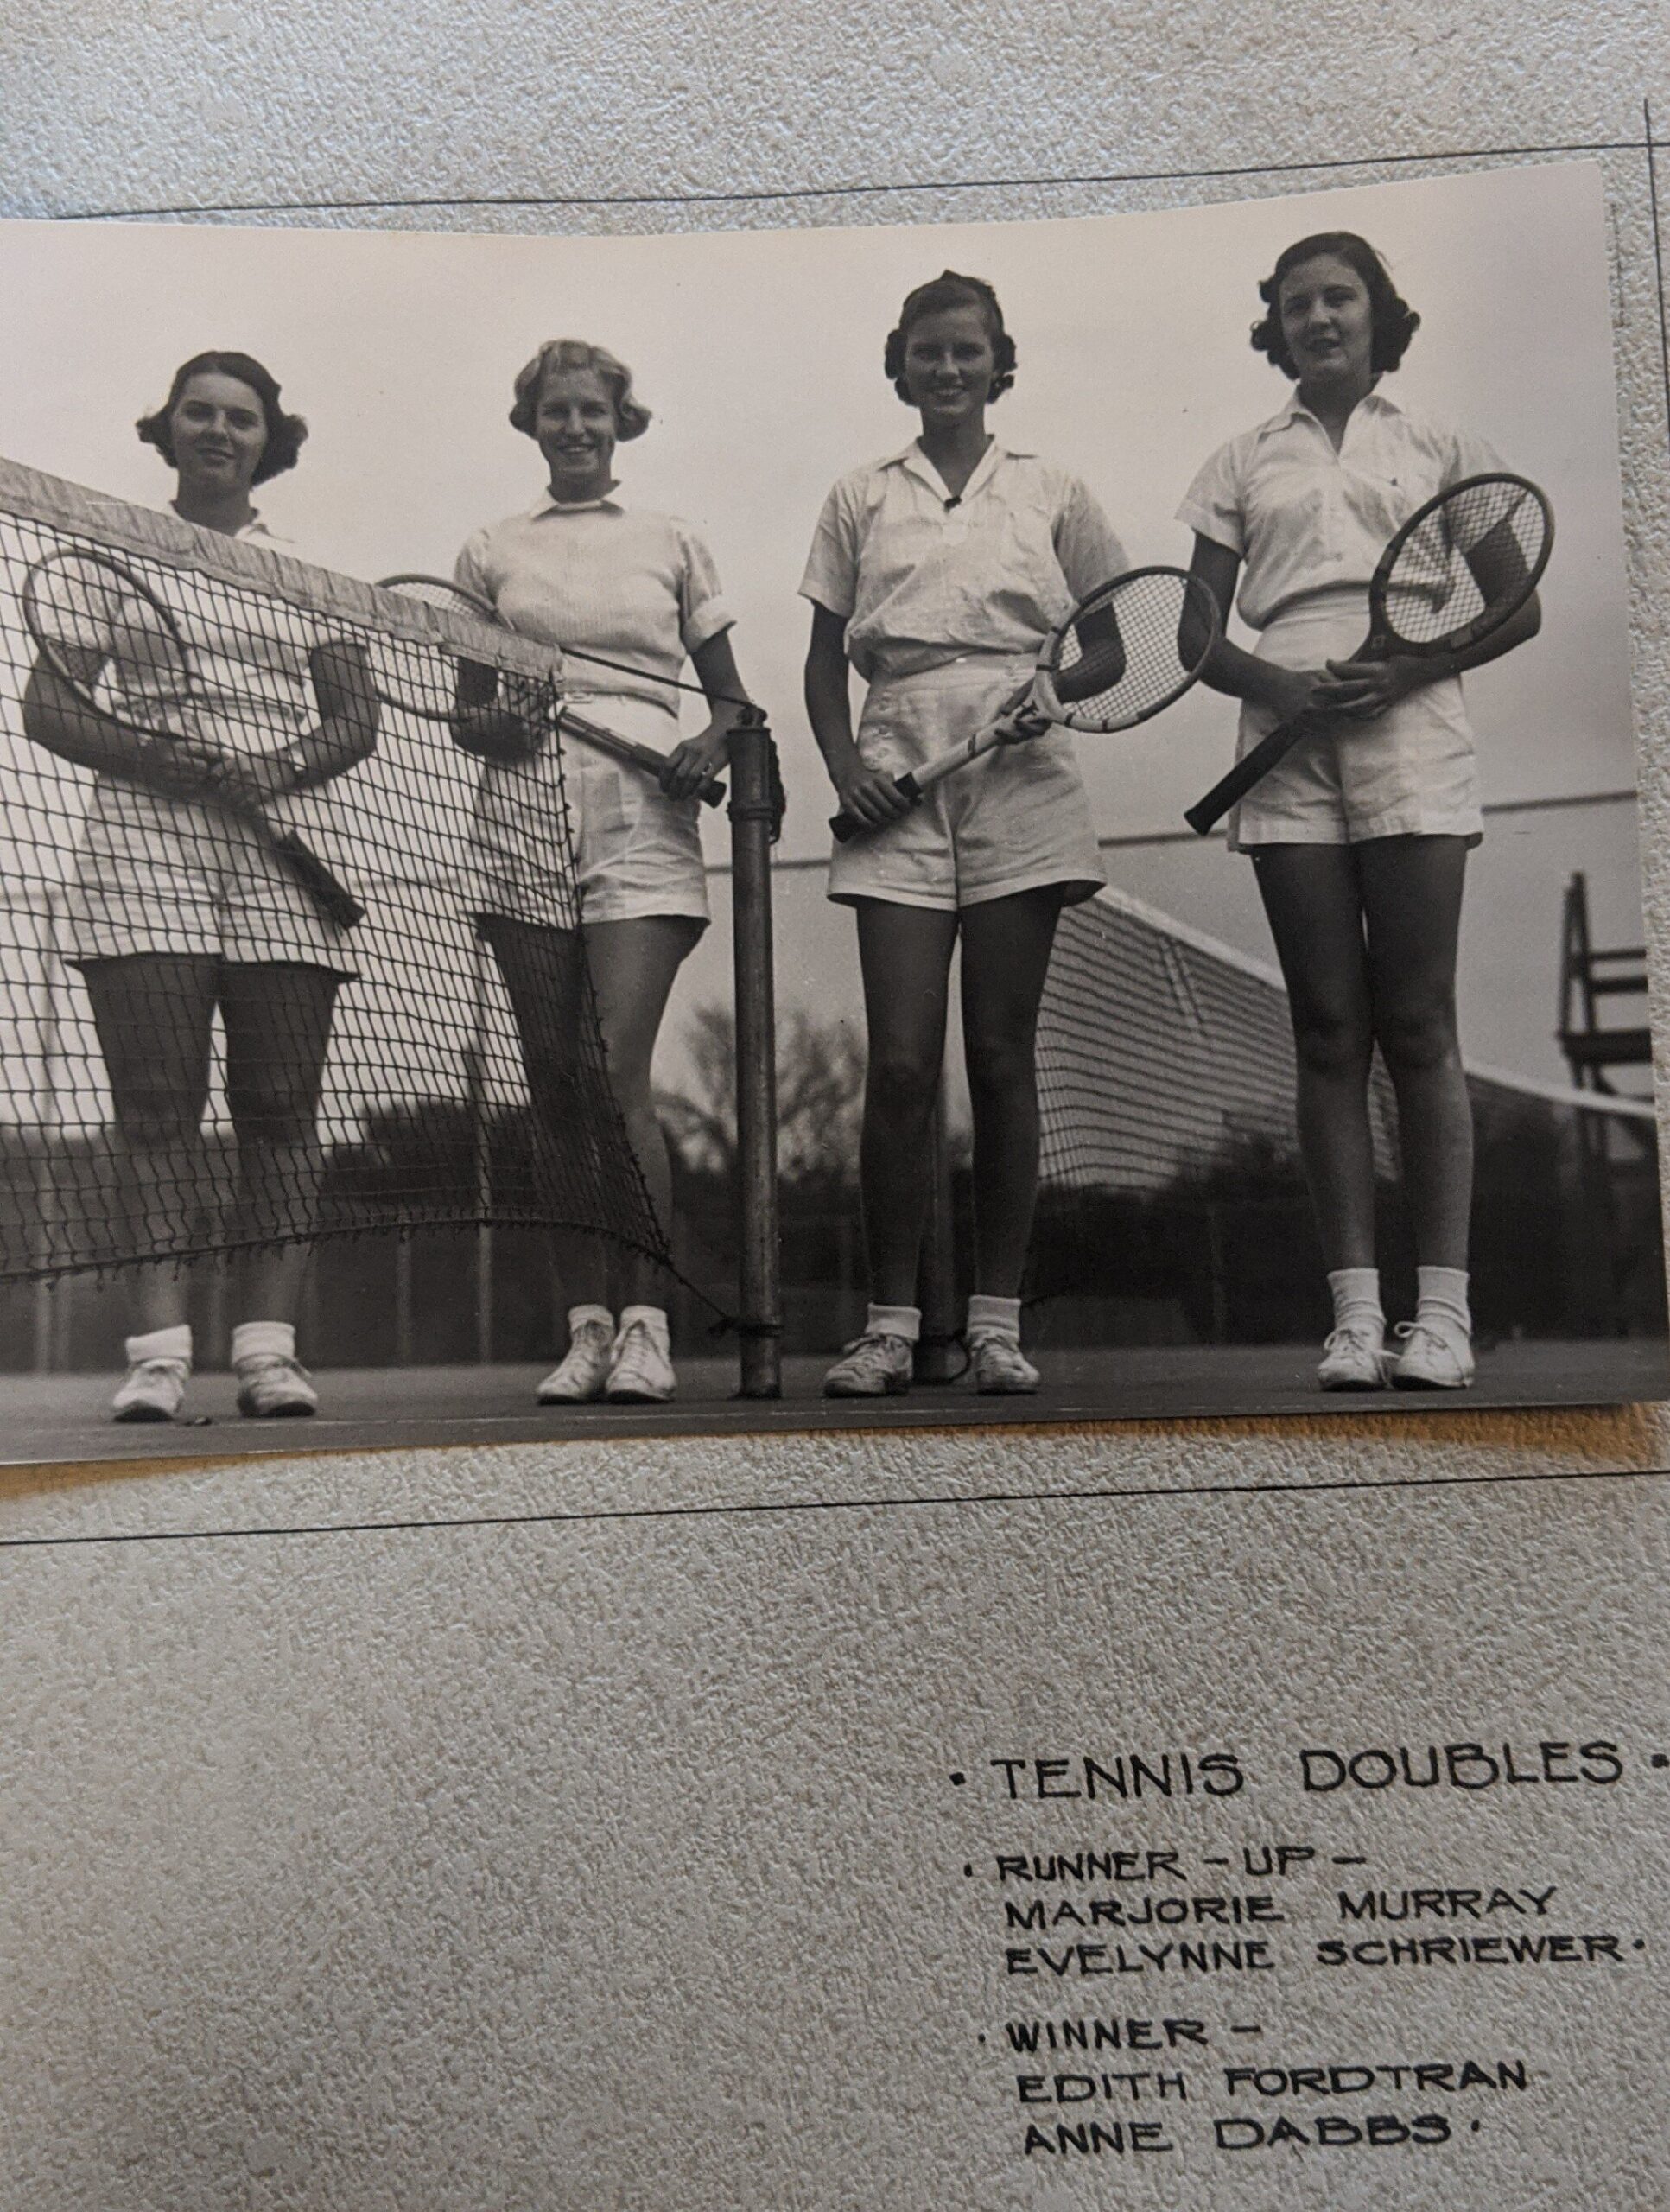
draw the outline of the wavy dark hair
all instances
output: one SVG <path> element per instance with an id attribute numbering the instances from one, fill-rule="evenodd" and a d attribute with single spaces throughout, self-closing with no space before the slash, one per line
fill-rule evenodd
<path id="1" fill-rule="evenodd" d="M 573 339 L 558 339 L 545 342 L 517 375 L 509 420 L 514 429 L 537 439 L 536 420 L 542 386 L 549 372 L 589 371 L 598 376 L 611 397 L 617 440 L 626 442 L 645 434 L 652 420 L 651 410 L 635 397 L 631 369 L 606 348 Z"/>
<path id="2" fill-rule="evenodd" d="M 1384 259 L 1364 238 L 1348 232 L 1327 232 L 1304 238 L 1281 253 L 1270 276 L 1258 285 L 1267 312 L 1252 327 L 1249 342 L 1287 377 L 1297 381 L 1299 372 L 1281 332 L 1279 306 L 1281 284 L 1295 267 L 1328 255 L 1346 263 L 1366 285 L 1371 304 L 1373 336 L 1371 365 L 1376 374 L 1397 369 L 1421 320 L 1399 294 Z"/>
<path id="3" fill-rule="evenodd" d="M 303 418 L 283 410 L 279 385 L 264 365 L 250 355 L 238 351 L 211 350 L 190 358 L 176 371 L 163 407 L 139 419 L 135 428 L 141 441 L 156 449 L 171 468 L 177 466 L 169 421 L 189 380 L 198 374 L 220 374 L 248 385 L 260 400 L 266 425 L 266 444 L 251 481 L 257 486 L 295 467 L 308 429 Z"/>
<path id="4" fill-rule="evenodd" d="M 1014 385 L 1018 350 L 1005 327 L 1002 313 L 994 289 L 984 280 L 949 270 L 909 293 L 901 308 L 898 325 L 887 336 L 884 357 L 885 372 L 900 398 L 909 403 L 910 396 L 904 373 L 908 333 L 914 323 L 930 314 L 974 304 L 982 311 L 993 346 L 995 370 L 988 397 L 994 401 Z"/>

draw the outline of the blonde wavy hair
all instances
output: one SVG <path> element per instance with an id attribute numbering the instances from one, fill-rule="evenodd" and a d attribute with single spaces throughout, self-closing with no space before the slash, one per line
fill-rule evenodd
<path id="1" fill-rule="evenodd" d="M 517 375 L 509 420 L 513 428 L 530 437 L 537 437 L 536 419 L 540 393 L 546 376 L 553 372 L 591 371 L 600 378 L 612 398 L 617 438 L 623 442 L 641 436 L 651 423 L 651 412 L 633 396 L 632 370 L 606 348 L 573 339 L 557 339 L 545 342 Z"/>

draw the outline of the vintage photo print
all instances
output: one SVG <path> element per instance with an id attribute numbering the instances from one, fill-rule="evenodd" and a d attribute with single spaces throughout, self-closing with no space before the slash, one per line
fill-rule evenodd
<path id="1" fill-rule="evenodd" d="M 29 1461 L 469 1439 L 1622 1402 L 1669 1388 L 1604 204 L 1597 168 L 1558 163 L 1181 210 L 1064 221 L 600 239 L 16 223 L 0 229 L 10 318 L 0 354 L 0 1264 L 7 1456 Z"/>

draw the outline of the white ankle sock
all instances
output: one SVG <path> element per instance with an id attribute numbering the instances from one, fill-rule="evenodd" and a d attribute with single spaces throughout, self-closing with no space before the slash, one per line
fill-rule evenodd
<path id="1" fill-rule="evenodd" d="M 635 1321 L 642 1321 L 647 1325 L 651 1338 L 664 1354 L 670 1348 L 670 1326 L 666 1311 L 645 1304 L 637 1304 L 623 1307 L 619 1318 L 619 1327 L 622 1333 Z"/>
<path id="2" fill-rule="evenodd" d="M 590 1325 L 600 1325 L 613 1334 L 615 1328 L 614 1318 L 607 1307 L 597 1303 L 586 1303 L 570 1306 L 568 1311 L 568 1324 L 571 1340 L 575 1337 L 581 1327 Z"/>
<path id="3" fill-rule="evenodd" d="M 887 1334 L 902 1338 L 913 1344 L 920 1339 L 921 1310 L 916 1306 L 891 1306 L 871 1303 L 867 1309 L 864 1333 L 870 1335 Z"/>
<path id="4" fill-rule="evenodd" d="M 966 1332 L 970 1340 L 977 1337 L 1000 1338 L 1019 1344 L 1020 1331 L 1021 1300 L 1018 1298 L 1006 1298 L 976 1293 L 968 1299 Z"/>
<path id="5" fill-rule="evenodd" d="M 1418 1289 L 1417 1319 L 1445 1319 L 1470 1336 L 1471 1324 L 1469 1295 L 1470 1280 L 1469 1270 L 1432 1266 L 1417 1267 Z"/>
<path id="6" fill-rule="evenodd" d="M 1378 1324 L 1383 1333 L 1385 1319 L 1381 1302 L 1378 1269 L 1373 1267 L 1336 1269 L 1328 1273 L 1327 1281 L 1333 1301 L 1336 1329 L 1368 1320 Z"/>
<path id="7" fill-rule="evenodd" d="M 295 1329 L 292 1324 L 276 1321 L 252 1321 L 237 1325 L 232 1331 L 231 1357 L 234 1367 L 248 1358 L 274 1357 L 295 1358 Z"/>
<path id="8" fill-rule="evenodd" d="M 124 1343 L 124 1352 L 127 1362 L 131 1364 L 158 1358 L 181 1360 L 189 1367 L 193 1355 L 192 1329 L 189 1324 L 181 1324 L 127 1337 Z"/>

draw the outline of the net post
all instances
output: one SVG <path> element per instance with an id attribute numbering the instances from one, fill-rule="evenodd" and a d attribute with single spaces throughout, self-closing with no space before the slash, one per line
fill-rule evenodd
<path id="1" fill-rule="evenodd" d="M 776 1398 L 781 1395 L 780 1341 L 782 1326 L 778 1178 L 771 847 L 780 814 L 773 743 L 762 711 L 752 708 L 728 734 L 733 882 L 740 1272 L 740 1395 L 746 1399 Z"/>
<path id="2" fill-rule="evenodd" d="M 959 1369 L 955 1355 L 958 1335 L 957 1293 L 951 1154 L 947 1126 L 946 1089 L 943 1073 L 930 1130 L 927 1169 L 930 1196 L 918 1266 L 918 1297 L 922 1327 L 915 1358 L 915 1381 L 924 1384 L 944 1384 L 955 1380 Z"/>
<path id="3" fill-rule="evenodd" d="M 471 1234 L 471 1262 L 473 1359 L 478 1365 L 492 1364 L 494 1351 L 492 1300 L 493 1248 L 491 1141 L 486 1116 L 486 1067 L 487 1006 L 486 950 L 478 937 L 473 948 L 471 1028 L 464 1068 L 473 1225 Z"/>

